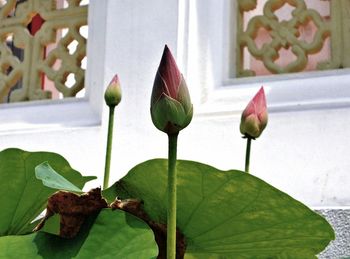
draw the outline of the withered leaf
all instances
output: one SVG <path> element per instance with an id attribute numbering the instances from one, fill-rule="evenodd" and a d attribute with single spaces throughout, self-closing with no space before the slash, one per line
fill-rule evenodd
<path id="1" fill-rule="evenodd" d="M 66 238 L 74 238 L 79 231 L 81 226 L 87 217 L 100 211 L 101 209 L 109 207 L 106 200 L 102 197 L 101 192 L 101 188 L 95 188 L 86 193 L 79 195 L 71 192 L 65 191 L 59 191 L 53 194 L 48 200 L 47 208 L 46 213 L 44 217 L 40 222 L 34 229 L 33 231 L 37 231 L 41 229 L 44 225 L 47 219 L 56 214 L 60 214 L 60 231 L 59 236 Z"/>
<path id="2" fill-rule="evenodd" d="M 35 228 L 33 231 L 39 231 L 48 219 L 55 214 L 60 214 L 60 236 L 66 238 L 72 238 L 77 235 L 82 225 L 87 217 L 100 211 L 101 209 L 106 208 L 118 209 L 130 213 L 146 222 L 154 232 L 156 241 L 158 245 L 159 249 L 158 259 L 166 259 L 166 235 L 167 229 L 166 224 L 163 224 L 152 221 L 144 210 L 142 201 L 135 199 L 120 200 L 117 198 L 114 202 L 109 205 L 106 200 L 102 197 L 100 188 L 95 188 L 81 195 L 66 191 L 59 191 L 54 194 L 48 199 L 47 210 L 45 216 Z M 185 237 L 177 228 L 176 240 L 177 238 L 176 253 L 176 259 L 183 259 L 186 248 Z"/>

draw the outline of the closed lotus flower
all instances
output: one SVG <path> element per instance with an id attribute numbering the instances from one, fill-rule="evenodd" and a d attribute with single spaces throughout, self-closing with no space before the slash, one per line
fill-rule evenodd
<path id="1" fill-rule="evenodd" d="M 181 74 L 173 57 L 168 47 L 165 46 L 161 61 L 155 78 L 153 88 L 151 100 L 151 115 L 153 123 L 158 129 L 168 134 L 176 134 L 190 123 L 193 115 L 193 108 L 187 86 L 182 74 Z"/>
<path id="2" fill-rule="evenodd" d="M 241 133 L 250 138 L 255 138 L 259 137 L 267 125 L 268 117 L 265 94 L 262 86 L 259 91 L 249 103 L 245 109 L 242 114 L 240 128 Z"/>
<path id="3" fill-rule="evenodd" d="M 120 83 L 118 75 L 115 75 L 109 84 L 106 90 L 104 95 L 105 101 L 108 106 L 112 106 L 112 107 L 116 106 L 120 103 L 122 94 L 121 91 Z"/>

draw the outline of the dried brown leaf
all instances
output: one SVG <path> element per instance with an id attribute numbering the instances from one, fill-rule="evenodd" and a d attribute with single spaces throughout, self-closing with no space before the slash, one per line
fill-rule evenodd
<path id="1" fill-rule="evenodd" d="M 56 214 L 60 214 L 60 231 L 59 236 L 66 238 L 74 238 L 79 231 L 81 226 L 87 217 L 100 211 L 101 209 L 109 207 L 106 200 L 102 197 L 101 192 L 101 188 L 95 188 L 86 193 L 79 195 L 71 192 L 65 191 L 59 191 L 53 194 L 48 200 L 47 208 L 46 213 L 44 217 L 40 222 L 34 229 L 33 231 L 37 231 L 41 229 L 44 225 L 47 219 Z"/>
<path id="2" fill-rule="evenodd" d="M 106 200 L 102 197 L 100 188 L 95 188 L 81 195 L 66 191 L 59 191 L 52 195 L 48 200 L 46 215 L 35 228 L 33 231 L 39 231 L 48 219 L 55 214 L 60 214 L 60 236 L 66 238 L 72 238 L 76 236 L 85 220 L 89 216 L 98 212 L 102 209 L 105 208 L 119 209 L 130 213 L 146 222 L 154 232 L 156 241 L 158 245 L 159 249 L 158 259 L 166 258 L 166 240 L 167 226 L 165 225 L 151 220 L 144 210 L 142 201 L 135 199 L 131 199 L 121 200 L 117 199 L 109 205 Z M 177 229 L 177 234 L 176 259 L 183 259 L 186 248 L 184 235 Z"/>

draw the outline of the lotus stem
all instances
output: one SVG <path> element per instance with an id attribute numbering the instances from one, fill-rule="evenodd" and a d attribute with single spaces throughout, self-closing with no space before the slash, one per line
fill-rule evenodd
<path id="1" fill-rule="evenodd" d="M 112 146 L 113 132 L 114 116 L 114 112 L 115 106 L 109 106 L 109 121 L 108 126 L 107 141 L 106 152 L 105 167 L 104 176 L 103 189 L 104 189 L 108 188 L 109 182 L 110 170 L 111 158 Z"/>
<path id="2" fill-rule="evenodd" d="M 251 144 L 251 140 L 253 139 L 248 136 L 247 139 L 246 153 L 245 164 L 245 172 L 248 173 L 249 173 L 250 158 Z"/>
<path id="3" fill-rule="evenodd" d="M 176 204 L 177 200 L 176 187 L 177 180 L 176 173 L 177 147 L 177 141 L 178 133 L 174 134 L 168 134 L 169 145 L 168 162 L 168 185 L 167 189 L 168 193 L 167 220 L 167 259 L 176 259 Z"/>

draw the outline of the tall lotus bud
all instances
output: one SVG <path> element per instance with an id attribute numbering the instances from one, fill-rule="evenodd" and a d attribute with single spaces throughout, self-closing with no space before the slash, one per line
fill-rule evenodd
<path id="1" fill-rule="evenodd" d="M 259 91 L 249 103 L 245 109 L 242 114 L 240 128 L 241 133 L 248 137 L 253 138 L 258 138 L 261 134 L 267 125 L 268 117 L 265 94 L 262 86 Z"/>
<path id="2" fill-rule="evenodd" d="M 155 78 L 153 88 L 151 100 L 151 115 L 153 123 L 158 129 L 168 134 L 173 134 L 177 133 L 189 124 L 193 115 L 193 108 L 187 86 L 182 74 L 181 74 L 173 57 L 168 47 L 165 46 L 161 61 Z"/>
<path id="3" fill-rule="evenodd" d="M 107 135 L 106 156 L 104 178 L 103 189 L 106 189 L 108 187 L 110 171 L 111 156 L 112 148 L 113 130 L 114 118 L 114 114 L 115 106 L 116 106 L 120 103 L 121 99 L 121 89 L 119 80 L 118 75 L 115 75 L 108 86 L 105 92 L 104 98 L 106 103 L 109 107 L 108 132 Z"/>
<path id="4" fill-rule="evenodd" d="M 121 99 L 121 89 L 118 75 L 115 75 L 108 86 L 105 92 L 104 96 L 106 104 L 110 107 L 114 107 L 118 105 L 120 103 Z"/>

